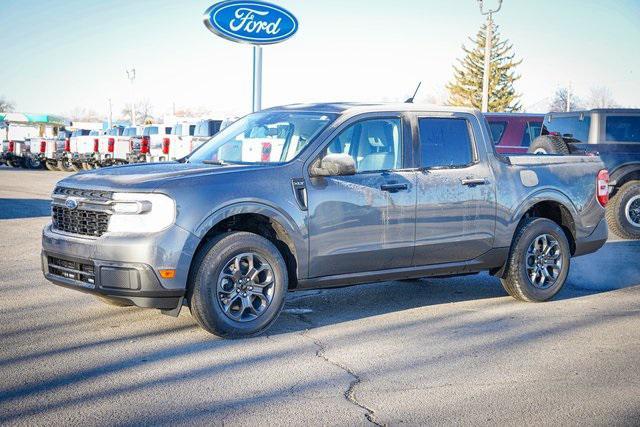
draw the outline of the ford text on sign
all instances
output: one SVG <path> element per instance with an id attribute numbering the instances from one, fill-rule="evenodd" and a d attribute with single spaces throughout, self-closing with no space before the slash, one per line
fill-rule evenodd
<path id="1" fill-rule="evenodd" d="M 214 4 L 205 11 L 204 22 L 208 29 L 220 36 L 235 42 L 248 43 L 257 45 L 278 43 L 287 39 L 294 35 L 298 28 L 297 19 L 288 11 L 276 5 L 260 1 L 229 0 Z"/>

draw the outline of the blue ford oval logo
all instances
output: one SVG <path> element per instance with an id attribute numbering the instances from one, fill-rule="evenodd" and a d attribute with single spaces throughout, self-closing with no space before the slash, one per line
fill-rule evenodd
<path id="1" fill-rule="evenodd" d="M 65 200 L 65 207 L 72 210 L 77 208 L 78 207 L 78 203 L 77 200 L 70 198 Z"/>
<path id="2" fill-rule="evenodd" d="M 298 21 L 291 13 L 279 6 L 260 1 L 227 0 L 213 5 L 206 10 L 204 16 L 204 22 L 208 29 L 218 35 L 231 41 L 259 45 L 282 42 L 295 34 L 298 28 Z"/>

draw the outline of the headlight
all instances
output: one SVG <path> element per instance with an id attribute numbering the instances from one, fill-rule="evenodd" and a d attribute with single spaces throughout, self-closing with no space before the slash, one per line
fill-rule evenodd
<path id="1" fill-rule="evenodd" d="M 175 222 L 176 209 L 174 200 L 165 195 L 149 193 L 114 193 L 113 198 L 114 202 L 112 206 L 113 213 L 110 218 L 108 226 L 108 232 L 147 233 L 158 232 L 165 229 Z"/>

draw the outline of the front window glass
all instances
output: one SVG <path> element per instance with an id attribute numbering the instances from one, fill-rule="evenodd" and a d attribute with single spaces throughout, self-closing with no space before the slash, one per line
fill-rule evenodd
<path id="1" fill-rule="evenodd" d="M 189 157 L 189 162 L 221 162 L 246 164 L 287 162 L 291 160 L 305 147 L 327 126 L 336 118 L 335 114 L 308 112 L 264 112 L 252 114 L 241 119 L 214 136 Z"/>
<path id="2" fill-rule="evenodd" d="M 366 172 L 402 169 L 401 119 L 395 118 L 393 119 L 371 119 L 358 122 L 343 130 L 327 147 L 327 153 L 340 153 L 349 154 L 353 159 L 356 165 L 356 172 Z"/>
<path id="3" fill-rule="evenodd" d="M 461 167 L 466 166 L 472 163 L 473 159 L 469 125 L 466 119 L 458 118 L 420 118 L 419 122 L 421 161 L 421 166 L 427 168 L 440 168 Z"/>
<path id="4" fill-rule="evenodd" d="M 137 135 L 136 134 L 136 128 L 132 127 L 128 127 L 130 128 L 126 128 L 123 135 L 125 136 L 129 136 L 129 137 Z"/>
<path id="5" fill-rule="evenodd" d="M 640 143 L 640 116 L 606 116 L 606 122 L 605 129 L 607 141 L 616 142 L 635 142 Z"/>

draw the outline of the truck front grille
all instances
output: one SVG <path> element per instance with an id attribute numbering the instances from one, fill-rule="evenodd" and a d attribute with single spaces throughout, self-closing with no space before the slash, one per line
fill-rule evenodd
<path id="1" fill-rule="evenodd" d="M 88 236 L 99 237 L 107 231 L 110 214 L 106 213 L 79 209 L 70 209 L 61 206 L 53 205 L 52 212 L 53 228 L 65 232 Z"/>
<path id="2" fill-rule="evenodd" d="M 81 282 L 91 287 L 95 286 L 95 273 L 93 264 L 85 262 L 72 261 L 51 256 L 48 256 L 48 272 L 53 275 Z"/>
<path id="3" fill-rule="evenodd" d="M 65 232 L 84 236 L 95 237 L 100 237 L 107 231 L 111 211 L 109 206 L 113 193 L 108 191 L 75 189 L 62 187 L 56 187 L 53 192 L 52 217 L 53 229 Z M 76 202 L 76 207 L 72 209 L 66 206 L 67 199 L 74 199 Z"/>

